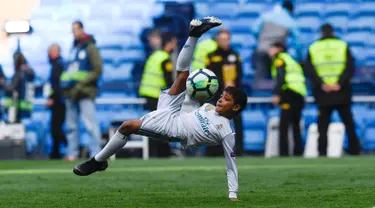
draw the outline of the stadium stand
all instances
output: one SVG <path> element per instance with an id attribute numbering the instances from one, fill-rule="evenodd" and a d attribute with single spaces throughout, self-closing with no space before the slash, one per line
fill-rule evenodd
<path id="1" fill-rule="evenodd" d="M 234 47 L 241 55 L 243 62 L 245 88 L 251 96 L 259 96 L 270 95 L 269 92 L 253 92 L 250 85 L 254 72 L 251 65 L 251 58 L 256 42 L 251 32 L 252 23 L 262 12 L 268 10 L 275 3 L 280 1 L 242 0 L 210 0 L 178 1 L 187 2 L 186 7 L 182 7 L 177 3 L 159 0 L 145 0 L 134 3 L 129 0 L 78 0 L 65 2 L 61 0 L 42 0 L 39 8 L 32 12 L 31 23 L 35 31 L 31 36 L 21 38 L 21 46 L 37 75 L 37 89 L 41 91 L 49 76 L 49 67 L 47 60 L 46 49 L 49 43 L 55 42 L 61 45 L 65 58 L 72 43 L 71 22 L 80 18 L 84 23 L 86 31 L 94 35 L 104 61 L 104 71 L 100 83 L 101 87 L 100 98 L 133 98 L 137 96 L 137 85 L 134 80 L 137 80 L 142 72 L 142 63 L 145 59 L 145 53 L 141 35 L 144 30 L 148 28 L 157 27 L 174 32 L 179 36 L 181 46 L 187 34 L 186 26 L 194 15 L 198 17 L 209 15 L 215 15 L 223 19 L 224 24 L 233 34 L 232 43 Z M 375 1 L 355 1 L 315 0 L 313 1 L 297 1 L 296 12 L 296 18 L 301 30 L 301 38 L 305 52 L 311 42 L 319 37 L 318 29 L 322 23 L 328 22 L 333 24 L 338 35 L 349 43 L 355 57 L 358 70 L 353 92 L 368 95 L 373 94 L 374 82 L 371 78 L 375 64 L 375 42 L 371 36 L 375 29 Z M 255 151 L 263 151 L 266 137 L 266 131 L 267 119 L 271 116 L 276 115 L 277 111 L 268 111 L 270 106 L 260 102 L 243 113 L 245 131 L 244 146 L 246 150 Z M 353 111 L 357 127 L 357 133 L 361 136 L 364 150 L 375 150 L 375 112 L 370 105 L 353 105 Z M 137 111 L 124 105 L 98 105 L 99 111 L 97 117 L 102 131 L 107 131 L 110 125 L 109 117 L 123 120 L 140 116 L 144 111 L 137 109 Z M 45 108 L 36 107 L 32 119 L 32 126 L 41 121 L 43 126 L 48 130 L 49 115 Z M 309 125 L 316 121 L 317 113 L 316 107 L 308 105 L 303 111 L 303 119 L 305 124 L 304 139 Z M 10 57 L 2 57 L 2 64 L 6 75 L 10 77 L 13 71 Z M 37 132 L 36 134 L 47 139 L 46 145 L 51 145 L 50 136 L 45 133 Z M 15 39 L 11 39 L 10 55 L 17 45 Z M 82 141 L 84 145 L 88 133 L 82 132 L 84 136 Z M 40 99 L 44 93 L 36 92 Z M 335 113 L 333 120 L 339 119 Z"/>

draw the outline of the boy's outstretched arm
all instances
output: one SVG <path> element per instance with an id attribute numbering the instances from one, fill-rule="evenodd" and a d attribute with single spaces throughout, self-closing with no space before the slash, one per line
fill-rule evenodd
<path id="1" fill-rule="evenodd" d="M 235 160 L 235 151 L 234 153 L 235 145 L 235 135 L 234 133 L 225 137 L 222 142 L 225 157 L 226 161 L 226 167 L 228 183 L 229 193 L 229 199 L 233 201 L 237 201 L 238 185 L 238 173 Z"/>

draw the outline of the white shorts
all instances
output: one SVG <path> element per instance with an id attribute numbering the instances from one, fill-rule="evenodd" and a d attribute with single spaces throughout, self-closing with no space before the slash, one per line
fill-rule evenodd
<path id="1" fill-rule="evenodd" d="M 169 89 L 161 91 L 160 96 L 158 100 L 157 110 L 151 112 L 147 114 L 141 118 L 142 124 L 140 129 L 139 134 L 150 137 L 156 139 L 168 142 L 173 141 L 181 141 L 177 138 L 180 132 L 177 132 L 177 128 L 175 126 L 174 118 L 180 114 L 182 105 L 184 101 L 186 93 L 185 91 L 177 95 L 169 95 L 168 93 Z"/>

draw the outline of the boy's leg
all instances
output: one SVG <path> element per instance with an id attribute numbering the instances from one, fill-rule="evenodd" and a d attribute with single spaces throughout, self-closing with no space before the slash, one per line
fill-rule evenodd
<path id="1" fill-rule="evenodd" d="M 200 36 L 209 30 L 220 25 L 221 25 L 221 21 L 214 17 L 206 17 L 200 20 L 195 19 L 190 22 L 190 30 L 189 37 L 186 42 L 183 48 L 179 54 L 177 61 L 177 76 L 172 86 L 169 90 L 168 94 L 172 95 L 176 95 L 182 93 L 186 88 L 186 81 L 189 75 L 189 72 L 192 60 L 195 47 L 198 40 Z"/>
<path id="2" fill-rule="evenodd" d="M 141 120 L 134 120 L 130 121 L 123 122 L 116 132 L 112 137 L 107 144 L 99 153 L 89 160 L 75 167 L 72 171 L 77 175 L 82 176 L 86 176 L 91 174 L 97 171 L 104 171 L 108 166 L 107 159 L 121 149 L 127 142 L 127 138 L 130 134 L 134 134 L 138 132 L 141 126 L 142 122 Z"/>

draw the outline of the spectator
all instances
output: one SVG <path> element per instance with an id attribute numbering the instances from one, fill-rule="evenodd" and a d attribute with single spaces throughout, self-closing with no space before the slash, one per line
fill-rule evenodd
<path id="1" fill-rule="evenodd" d="M 289 152 L 288 135 L 289 125 L 292 124 L 293 130 L 294 146 L 294 150 L 293 152 L 295 156 L 302 156 L 302 142 L 300 124 L 301 115 L 304 104 L 304 97 L 307 93 L 305 82 L 305 78 L 302 67 L 287 53 L 285 52 L 286 48 L 282 43 L 274 43 L 270 49 L 269 54 L 272 59 L 272 76 L 275 80 L 276 83 L 274 88 L 272 100 L 273 104 L 280 105 L 281 111 L 279 127 L 279 150 L 280 156 L 288 156 Z"/>
<path id="2" fill-rule="evenodd" d="M 93 156 L 100 151 L 100 142 L 101 136 L 99 126 L 95 114 L 95 100 L 98 90 L 97 82 L 102 72 L 102 59 L 96 46 L 93 36 L 85 33 L 83 25 L 80 21 L 75 21 L 72 25 L 74 40 L 67 63 L 67 67 L 62 74 L 60 78 L 60 82 L 64 95 L 66 98 L 66 113 L 67 135 L 68 143 L 66 160 L 72 161 L 77 159 L 79 155 L 79 113 L 82 113 L 82 117 L 87 131 L 91 137 L 89 144 L 90 155 Z"/>
<path id="3" fill-rule="evenodd" d="M 162 49 L 162 40 L 161 33 L 159 29 L 155 28 L 156 29 L 153 29 L 149 32 L 148 37 L 149 44 L 151 48 L 151 51 L 154 52 L 158 50 Z"/>
<path id="4" fill-rule="evenodd" d="M 229 86 L 241 87 L 242 73 L 242 65 L 241 60 L 237 52 L 232 49 L 230 43 L 230 37 L 231 35 L 229 31 L 225 29 L 221 29 L 215 36 L 214 40 L 216 45 L 216 49 L 208 53 L 205 59 L 205 66 L 214 72 L 218 78 L 220 82 L 220 92 L 225 88 Z M 238 156 L 242 155 L 243 149 L 243 137 L 242 118 L 240 114 L 234 118 L 234 122 L 236 131 L 236 153 Z M 222 148 L 218 146 L 208 146 L 206 150 L 207 156 L 216 156 L 223 155 Z M 214 104 L 220 97 L 220 93 L 212 101 Z M 207 43 L 203 42 L 201 43 L 205 44 Z"/>
<path id="5" fill-rule="evenodd" d="M 148 59 L 145 65 L 145 68 L 143 73 L 139 90 L 139 95 L 146 98 L 145 110 L 146 109 L 151 111 L 156 110 L 157 106 L 158 99 L 161 89 L 171 87 L 173 80 L 172 74 L 173 70 L 173 65 L 171 60 L 170 55 L 177 47 L 177 39 L 173 34 L 169 33 L 164 33 L 162 41 L 162 50 L 158 50 L 153 53 Z M 150 150 L 150 156 L 154 156 L 165 157 L 169 156 L 171 151 L 168 143 L 156 141 L 157 140 L 149 140 Z"/>
<path id="6" fill-rule="evenodd" d="M 293 42 L 296 46 L 297 52 L 297 56 L 301 56 L 300 46 L 299 39 L 299 33 L 297 25 L 295 21 L 292 16 L 294 8 L 291 1 L 284 1 L 281 8 L 277 5 L 272 11 L 262 14 L 255 22 L 253 26 L 253 32 L 258 40 L 258 44 L 256 49 L 253 55 L 253 66 L 256 71 L 255 77 L 256 81 L 267 79 L 270 77 L 271 60 L 268 54 L 271 44 L 275 42 L 279 42 L 286 45 L 286 41 L 289 33 L 293 39 Z"/>
<path id="7" fill-rule="evenodd" d="M 356 155 L 360 154 L 360 144 L 357 136 L 355 132 L 355 128 L 351 108 L 351 101 L 352 93 L 350 80 L 355 69 L 354 59 L 348 46 L 344 41 L 338 39 L 334 35 L 333 27 L 329 24 L 324 24 L 321 28 L 321 32 L 322 38 L 314 42 L 309 48 L 305 69 L 311 79 L 314 98 L 319 109 L 318 124 L 319 139 L 318 140 L 318 150 L 320 156 L 326 156 L 327 152 L 327 133 L 332 111 L 337 109 L 344 123 L 347 134 L 348 132 L 349 144 L 348 153 L 352 155 Z"/>
<path id="8" fill-rule="evenodd" d="M 63 71 L 64 67 L 63 61 L 60 55 L 60 47 L 56 44 L 51 44 L 48 49 L 48 53 L 49 61 L 51 65 L 51 72 L 49 80 L 50 84 L 52 88 L 52 91 L 47 102 L 47 107 L 51 108 L 51 124 L 50 128 L 53 139 L 53 147 L 50 156 L 51 159 L 59 159 L 63 156 L 60 152 L 60 144 L 63 143 L 66 145 L 67 141 L 64 132 L 62 128 L 64 123 L 66 110 L 61 88 L 60 85 L 60 77 Z"/>
<path id="9" fill-rule="evenodd" d="M 213 52 L 213 51 L 217 50 L 218 46 L 217 42 L 216 42 L 213 37 L 212 39 L 207 39 L 199 43 L 196 47 L 196 49 L 194 53 L 194 59 L 192 63 L 193 69 L 207 68 L 207 64 L 206 61 L 209 53 Z"/>
<path id="10" fill-rule="evenodd" d="M 5 83 L 6 79 L 5 81 L 5 76 L 3 72 L 2 66 L 0 64 L 0 90 L 1 94 L 4 88 Z M 0 124 L 3 120 L 2 113 L 2 111 L 3 110 L 0 105 Z"/>
<path id="11" fill-rule="evenodd" d="M 15 72 L 10 83 L 5 87 L 5 99 L 4 106 L 8 112 L 8 121 L 11 123 L 19 123 L 23 119 L 31 117 L 32 110 L 33 106 L 32 102 L 34 97 L 34 83 L 35 75 L 33 70 L 29 66 L 26 59 L 23 54 L 19 51 L 14 53 L 13 57 Z"/>

